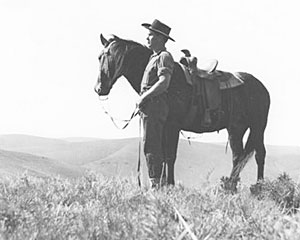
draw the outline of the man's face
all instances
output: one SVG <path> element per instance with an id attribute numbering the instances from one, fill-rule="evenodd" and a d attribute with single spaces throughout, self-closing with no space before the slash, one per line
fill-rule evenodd
<path id="1" fill-rule="evenodd" d="M 150 49 L 155 50 L 161 48 L 163 46 L 164 46 L 163 36 L 153 31 L 149 30 L 147 38 L 146 38 L 148 46 Z"/>

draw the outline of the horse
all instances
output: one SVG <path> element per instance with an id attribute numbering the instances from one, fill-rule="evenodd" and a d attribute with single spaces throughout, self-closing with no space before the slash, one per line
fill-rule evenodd
<path id="1" fill-rule="evenodd" d="M 252 75 L 248 73 L 240 73 L 244 84 L 240 86 L 221 91 L 222 99 L 222 114 L 218 122 L 212 127 L 205 127 L 193 124 L 185 124 L 185 120 L 191 105 L 193 88 L 186 80 L 186 76 L 183 69 L 176 61 L 168 91 L 169 107 L 169 113 L 164 136 L 164 160 L 167 166 L 164 175 L 168 185 L 175 185 L 174 172 L 174 167 L 176 158 L 180 132 L 182 130 L 196 133 L 211 132 L 227 129 L 229 145 L 232 151 L 232 169 L 229 179 L 227 176 L 227 187 L 235 189 L 239 180 L 239 174 L 251 156 L 255 153 L 255 157 L 257 165 L 257 181 L 264 179 L 264 169 L 266 153 L 264 141 L 264 134 L 267 123 L 270 104 L 270 96 L 268 91 L 262 83 Z M 115 83 L 121 76 L 125 77 L 136 92 L 139 93 L 142 78 L 145 68 L 152 53 L 150 49 L 141 44 L 131 40 L 125 40 L 114 35 L 107 40 L 101 33 L 100 39 L 104 48 L 99 56 L 99 73 L 94 90 L 100 96 L 107 96 Z M 243 137 L 249 128 L 249 134 L 246 143 L 243 143 Z"/>

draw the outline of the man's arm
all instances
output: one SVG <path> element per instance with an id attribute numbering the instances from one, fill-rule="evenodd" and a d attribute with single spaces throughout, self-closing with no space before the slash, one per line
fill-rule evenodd
<path id="1" fill-rule="evenodd" d="M 157 96 L 161 94 L 167 90 L 169 86 L 171 78 L 171 74 L 165 74 L 160 76 L 158 81 L 147 91 L 141 95 L 137 102 L 137 104 L 139 108 L 143 106 L 146 102 L 146 101 L 151 99 L 153 97 Z"/>

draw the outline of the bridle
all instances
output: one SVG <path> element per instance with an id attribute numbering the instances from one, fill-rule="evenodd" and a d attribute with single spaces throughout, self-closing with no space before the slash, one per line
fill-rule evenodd
<path id="1" fill-rule="evenodd" d="M 134 117 L 139 113 L 139 110 L 137 106 L 136 106 L 129 119 L 119 119 L 115 117 L 112 116 L 102 103 L 108 99 L 108 97 L 104 99 L 99 96 L 99 101 L 100 99 L 101 106 L 105 114 L 108 115 L 111 120 L 115 126 L 116 128 L 121 129 L 121 130 L 126 128 Z M 116 40 L 112 40 L 103 50 L 102 55 L 105 56 L 107 62 L 108 72 L 108 77 L 110 78 L 110 62 L 108 57 L 106 56 L 109 54 L 109 50 L 112 45 L 116 43 Z M 121 122 L 125 122 L 125 125 L 121 126 L 120 127 L 117 123 L 117 121 Z M 126 49 L 125 52 L 127 52 L 128 48 L 126 45 Z M 110 79 L 113 80 L 111 81 L 113 84 L 114 80 L 115 79 Z M 118 79 L 118 78 L 119 77 L 115 78 Z"/>

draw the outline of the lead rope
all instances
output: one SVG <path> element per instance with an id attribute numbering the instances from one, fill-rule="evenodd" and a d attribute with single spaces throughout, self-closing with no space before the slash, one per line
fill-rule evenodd
<path id="1" fill-rule="evenodd" d="M 140 177 L 141 173 L 140 174 L 141 162 L 141 148 L 142 142 L 141 129 L 142 119 L 140 116 L 139 123 L 139 137 L 138 152 L 138 159 L 137 174 L 138 181 L 138 185 L 141 189 L 141 181 Z"/>

